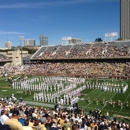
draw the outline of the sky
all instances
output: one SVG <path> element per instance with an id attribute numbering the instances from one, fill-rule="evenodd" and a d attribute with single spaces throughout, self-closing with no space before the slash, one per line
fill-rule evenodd
<path id="1" fill-rule="evenodd" d="M 24 36 L 25 39 L 36 39 L 36 45 L 39 45 L 39 37 L 41 34 L 48 37 L 48 41 L 49 45 L 57 45 L 62 44 L 62 37 L 68 37 L 77 38 L 81 39 L 83 43 L 89 42 L 93 42 L 97 38 L 101 38 L 105 41 L 105 33 L 117 32 L 119 36 L 120 24 L 120 1 L 118 0 L 0 0 L 0 48 L 3 48 L 6 41 L 11 41 L 13 46 L 19 46 L 20 42 L 18 38 L 20 36 Z M 22 40 L 22 46 L 24 43 Z"/>

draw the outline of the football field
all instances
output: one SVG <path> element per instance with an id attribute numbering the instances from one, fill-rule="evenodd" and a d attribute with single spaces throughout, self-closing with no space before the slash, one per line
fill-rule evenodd
<path id="1" fill-rule="evenodd" d="M 128 84 L 128 88 L 126 92 L 125 93 L 121 93 L 106 91 L 100 90 L 102 89 L 87 88 L 84 90 L 80 92 L 80 94 L 78 104 L 81 109 L 85 109 L 84 110 L 85 113 L 89 113 L 89 111 L 95 111 L 99 109 L 102 111 L 102 114 L 106 115 L 107 111 L 111 117 L 116 114 L 116 115 L 125 116 L 123 117 L 128 117 L 130 116 L 130 81 L 128 80 L 124 80 L 120 81 L 116 80 L 112 81 L 108 79 L 105 79 L 105 82 L 111 83 L 112 82 L 119 84 L 122 82 Z M 5 78 L 0 78 L 0 97 L 8 97 L 12 96 L 13 93 L 18 100 L 21 96 L 25 101 L 35 102 L 33 103 L 38 102 L 42 103 L 42 106 L 44 106 L 44 102 L 39 101 L 35 101 L 33 100 L 33 96 L 35 92 L 33 91 L 31 91 L 31 95 L 29 91 L 28 90 L 26 94 L 23 92 L 21 95 L 20 90 L 16 89 L 11 89 L 13 88 L 9 85 L 10 84 L 5 82 Z M 98 80 L 92 79 L 86 79 L 86 81 L 96 82 Z M 119 99 L 123 104 L 122 108 L 118 103 Z M 110 103 L 111 100 L 115 102 L 115 104 L 114 105 Z M 89 103 L 88 101 L 88 97 L 91 101 Z M 126 102 L 129 102 L 128 106 L 127 107 Z M 105 99 L 105 103 L 104 105 L 103 99 Z M 99 80 L 100 83 L 100 81 L 102 82 L 104 80 Z M 54 104 L 52 103 L 46 103 L 49 104 Z M 98 98 L 98 103 L 96 102 L 97 100 Z M 66 108 L 68 106 L 67 104 Z M 34 105 L 36 104 L 31 104 Z M 32 76 L 31 78 L 33 78 Z"/>
<path id="2" fill-rule="evenodd" d="M 99 90 L 84 90 L 83 93 L 85 93 L 84 95 L 80 97 L 80 101 L 78 102 L 79 106 L 80 106 L 87 112 L 91 110 L 95 110 L 99 109 L 105 114 L 107 112 L 109 112 L 109 116 L 110 114 L 111 116 L 115 114 L 121 115 L 128 116 L 130 115 L 130 106 L 126 107 L 128 106 L 125 105 L 126 101 L 130 101 L 130 92 L 128 89 L 126 93 L 122 94 L 123 93 L 106 92 Z M 123 108 L 122 109 L 120 105 L 118 105 L 118 100 L 121 99 L 124 104 Z M 112 105 L 108 102 L 112 99 L 116 102 L 114 107 L 113 105 Z M 90 103 L 89 104 L 87 100 L 84 100 L 88 98 L 89 96 L 92 99 Z M 108 103 L 104 104 L 103 103 L 102 99 L 105 98 L 107 102 Z M 99 102 L 97 105 L 96 101 L 96 98 L 98 98 Z"/>

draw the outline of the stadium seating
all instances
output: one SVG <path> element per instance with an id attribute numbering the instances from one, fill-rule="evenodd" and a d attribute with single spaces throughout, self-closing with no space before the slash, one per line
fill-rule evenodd
<path id="1" fill-rule="evenodd" d="M 89 44 L 73 45 L 69 45 L 47 46 L 43 46 L 32 56 L 31 61 L 32 59 L 32 64 L 26 66 L 22 71 L 20 67 L 13 67 L 12 65 L 10 70 L 8 67 L 1 69 L 1 74 L 5 70 L 6 70 L 11 73 L 12 72 L 22 73 L 24 72 L 28 74 L 33 73 L 31 74 L 59 75 L 80 76 L 88 78 L 99 78 L 103 77 L 112 78 L 125 79 L 129 79 L 130 77 L 130 57 L 129 59 L 130 53 L 130 43 L 124 42 L 126 43 L 120 42 L 114 42 L 110 43 L 102 43 Z M 0 55 L 0 59 L 6 59 L 1 53 Z M 33 65 L 33 60 L 38 62 L 35 62 Z M 40 63 L 38 64 L 35 63 Z"/>
<path id="2" fill-rule="evenodd" d="M 6 56 L 2 54 L 0 54 L 0 61 L 5 61 L 10 59 Z"/>
<path id="3" fill-rule="evenodd" d="M 113 43 L 100 43 L 90 44 L 72 45 L 67 45 L 61 46 L 63 45 L 55 46 L 41 47 L 31 59 L 43 59 L 41 60 L 50 59 L 79 59 L 86 58 L 84 59 L 97 58 L 126 58 L 130 56 L 130 47 L 129 43 L 115 42 L 111 42 Z"/>

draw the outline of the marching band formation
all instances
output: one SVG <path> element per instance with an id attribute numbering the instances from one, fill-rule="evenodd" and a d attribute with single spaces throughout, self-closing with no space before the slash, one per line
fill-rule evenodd
<path id="1" fill-rule="evenodd" d="M 102 82 L 93 82 L 87 81 L 86 85 L 88 89 L 99 89 L 109 92 L 121 93 L 125 93 L 126 92 L 128 88 L 128 84 L 124 83 L 118 84 L 120 83 L 116 83 Z"/>
<path id="2" fill-rule="evenodd" d="M 14 89 L 20 89 L 22 94 L 24 90 L 26 95 L 26 91 L 36 91 L 40 93 L 34 93 L 34 98 L 32 98 L 36 101 L 40 101 L 52 103 L 58 103 L 62 105 L 65 104 L 69 105 L 69 104 L 73 105 L 75 103 L 79 101 L 78 95 L 82 90 L 86 89 L 85 80 L 84 78 L 79 78 L 61 77 L 39 77 L 41 78 L 36 78 L 24 80 L 19 82 L 13 82 L 12 87 Z"/>
<path id="3" fill-rule="evenodd" d="M 109 105 L 113 107 L 117 106 L 121 107 L 122 110 L 123 106 L 128 107 L 130 106 L 128 105 L 130 105 L 128 100 L 123 103 L 121 100 L 118 100 L 117 102 L 112 99 L 109 100 L 109 101 L 104 98 L 103 98 L 101 102 L 104 106 Z M 98 106 L 99 104 L 99 99 L 97 98 L 93 101 L 92 101 L 90 97 L 89 96 L 86 100 L 87 103 L 89 104 L 93 103 L 91 102 L 95 102 Z"/>
<path id="4" fill-rule="evenodd" d="M 118 84 L 120 83 L 100 82 L 97 79 L 96 82 L 92 81 L 85 81 L 85 79 L 83 78 L 79 78 L 61 77 L 38 77 L 34 78 L 27 79 L 29 78 L 27 78 L 23 80 L 13 82 L 12 84 L 12 88 L 15 89 L 17 89 L 21 91 L 21 95 L 24 91 L 26 95 L 28 90 L 29 92 L 30 96 L 32 91 L 34 92 L 33 99 L 33 100 L 38 101 L 53 103 L 57 103 L 61 105 L 73 105 L 73 104 L 78 102 L 81 91 L 85 90 L 86 88 L 89 89 L 99 89 L 104 91 L 105 92 L 126 93 L 124 92 L 126 92 L 128 88 L 128 84 L 124 83 Z M 112 98 L 110 101 L 106 101 L 104 97 L 102 103 L 105 105 L 108 103 L 114 107 L 115 105 L 115 101 L 112 101 Z M 86 100 L 90 105 L 91 101 L 90 97 L 89 96 Z M 96 97 L 95 102 L 98 106 L 99 102 L 99 101 Z M 123 106 L 123 104 L 120 100 L 120 102 L 118 102 L 118 105 Z M 128 101 L 126 101 L 127 106 L 129 105 Z"/>

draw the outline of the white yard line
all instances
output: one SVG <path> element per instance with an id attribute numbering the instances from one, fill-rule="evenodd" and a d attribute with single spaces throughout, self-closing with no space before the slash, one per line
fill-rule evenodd
<path id="1" fill-rule="evenodd" d="M 95 90 L 97 89 L 95 89 L 93 90 L 87 94 L 87 96 L 92 92 Z M 84 108 L 86 107 L 83 106 L 79 106 Z"/>
<path id="2" fill-rule="evenodd" d="M 130 94 L 130 92 L 124 102 L 124 104 L 127 100 Z M 119 112 L 121 112 L 121 111 L 123 107 L 122 107 Z"/>
<path id="3" fill-rule="evenodd" d="M 88 95 L 89 94 L 95 90 L 97 89 L 95 89 L 93 90 L 86 95 Z"/>
<path id="4" fill-rule="evenodd" d="M 85 95 L 84 94 L 84 98 L 87 94 L 88 97 L 89 94 L 95 90 L 97 89 L 92 90 L 92 91 Z"/>
<path id="5" fill-rule="evenodd" d="M 96 98 L 100 96 L 104 93 L 106 92 L 102 92 L 101 94 L 96 97 L 93 101 L 86 106 L 85 105 L 84 109 L 88 107 L 87 106 L 91 104 Z"/>
<path id="6" fill-rule="evenodd" d="M 130 93 L 129 93 L 125 101 L 123 102 L 125 103 L 130 95 Z"/>
<path id="7" fill-rule="evenodd" d="M 87 94 L 87 96 L 92 92 L 95 90 L 97 89 L 95 89 L 93 90 Z M 82 107 L 84 108 L 84 106 L 79 106 Z M 85 98 L 85 95 L 84 96 Z"/>
<path id="8" fill-rule="evenodd" d="M 116 94 L 116 93 L 110 98 L 112 99 Z M 103 110 L 106 105 L 104 106 L 103 107 L 101 110 Z"/>

